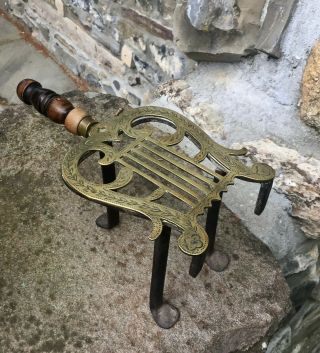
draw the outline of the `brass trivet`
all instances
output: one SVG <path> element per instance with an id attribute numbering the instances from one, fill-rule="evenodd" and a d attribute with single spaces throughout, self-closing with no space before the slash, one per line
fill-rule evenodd
<path id="1" fill-rule="evenodd" d="M 265 207 L 271 189 L 275 171 L 266 164 L 255 163 L 248 167 L 237 157 L 246 155 L 246 149 L 237 150 L 225 148 L 211 140 L 208 135 L 188 119 L 177 113 L 168 109 L 156 107 L 126 108 L 109 118 L 107 122 L 97 122 L 87 114 L 53 92 L 42 88 L 40 84 L 32 80 L 24 80 L 18 85 L 17 94 L 25 103 L 34 105 L 36 109 L 56 122 L 63 123 L 70 132 L 86 137 L 83 141 L 68 152 L 62 164 L 62 175 L 65 182 L 71 189 L 84 197 L 107 206 L 107 214 L 100 216 L 96 223 L 101 227 L 110 228 L 119 223 L 119 209 L 140 214 L 152 221 L 153 227 L 149 240 L 155 240 L 154 257 L 150 296 L 150 307 L 154 318 L 160 327 L 169 328 L 179 319 L 179 311 L 171 305 L 163 302 L 163 291 L 171 227 L 176 227 L 181 233 L 178 239 L 179 248 L 185 253 L 192 256 L 189 274 L 194 277 L 200 272 L 206 257 L 210 268 L 221 270 L 228 265 L 228 257 L 214 250 L 214 245 L 218 216 L 222 195 L 236 178 L 261 184 L 255 211 L 257 215 L 261 214 Z M 88 180 L 79 171 L 80 164 L 98 150 L 100 155 L 99 163 L 102 169 L 103 183 L 99 183 Z M 121 190 L 131 182 L 135 173 L 154 185 L 154 190 L 146 196 L 124 194 Z M 187 137 L 198 149 L 197 155 L 191 156 L 177 146 Z M 165 195 L 170 195 L 186 205 L 181 210 L 158 202 Z M 154 136 L 150 123 L 158 123 L 167 125 L 175 132 Z M 206 230 L 199 224 L 198 217 L 204 214 L 208 208 Z M 115 163 L 120 167 L 116 175 Z M 114 144 L 120 143 L 121 147 L 115 148 Z"/>

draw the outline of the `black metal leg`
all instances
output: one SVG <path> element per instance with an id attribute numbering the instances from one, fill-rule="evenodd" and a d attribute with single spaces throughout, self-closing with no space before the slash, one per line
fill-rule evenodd
<path id="1" fill-rule="evenodd" d="M 226 269 L 230 261 L 228 255 L 221 251 L 215 249 L 215 245 L 216 233 L 221 203 L 221 201 L 213 201 L 212 206 L 208 211 L 206 225 L 206 231 L 209 237 L 209 243 L 208 248 L 206 254 L 206 258 L 205 260 L 210 269 L 215 271 L 220 272 Z"/>
<path id="2" fill-rule="evenodd" d="M 154 249 L 152 273 L 150 292 L 150 309 L 155 322 L 162 328 L 169 329 L 179 320 L 180 314 L 178 309 L 170 304 L 163 301 L 163 293 L 165 281 L 168 254 L 170 239 L 171 228 L 164 225 L 161 235 L 154 241 Z"/>
<path id="3" fill-rule="evenodd" d="M 218 223 L 219 213 L 221 205 L 221 201 L 213 201 L 212 204 L 211 208 L 208 209 L 206 224 L 206 231 L 209 237 L 209 243 L 207 251 L 208 256 L 214 252 L 216 233 Z"/>
<path id="4" fill-rule="evenodd" d="M 272 188 L 273 182 L 273 180 L 266 182 L 261 184 L 259 193 L 254 212 L 256 215 L 260 215 L 263 212 L 266 205 Z"/>
<path id="5" fill-rule="evenodd" d="M 209 242 L 207 250 L 204 254 L 192 257 L 192 260 L 190 265 L 189 272 L 190 276 L 195 277 L 199 274 L 202 268 L 205 261 L 210 268 L 218 272 L 222 271 L 227 267 L 229 263 L 229 259 L 227 255 L 222 252 L 215 249 L 214 244 L 215 246 L 216 231 L 217 227 L 221 201 L 213 201 L 211 206 L 208 210 L 206 224 L 206 231 L 209 238 Z"/>
<path id="6" fill-rule="evenodd" d="M 109 206 L 107 206 L 107 212 L 99 216 L 96 220 L 97 227 L 98 226 L 102 228 L 109 229 L 110 229 L 114 227 L 119 224 L 119 210 L 113 207 Z M 115 180 L 116 177 L 115 164 L 105 166 L 101 166 L 103 183 L 109 183 Z M 103 155 L 100 151 L 100 156 L 102 159 Z"/>
<path id="7" fill-rule="evenodd" d="M 200 272 L 203 266 L 206 256 L 206 252 L 204 253 L 196 256 L 192 256 L 192 258 L 189 270 L 189 275 L 195 278 Z"/>

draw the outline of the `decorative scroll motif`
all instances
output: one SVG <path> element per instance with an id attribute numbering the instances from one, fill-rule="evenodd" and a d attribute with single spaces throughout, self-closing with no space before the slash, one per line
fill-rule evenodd
<path id="1" fill-rule="evenodd" d="M 199 255 L 206 250 L 208 243 L 208 237 L 204 229 L 197 221 L 197 217 L 204 213 L 205 209 L 211 206 L 212 201 L 219 200 L 222 192 L 226 192 L 228 185 L 233 184 L 233 178 L 239 178 L 253 182 L 268 183 L 274 179 L 274 170 L 266 164 L 257 163 L 248 167 L 235 157 L 245 155 L 247 149 L 235 150 L 225 148 L 214 142 L 196 125 L 178 113 L 164 108 L 154 107 L 144 107 L 135 109 L 129 109 L 105 122 L 94 125 L 89 132 L 89 137 L 69 152 L 64 159 L 62 170 L 63 179 L 69 187 L 81 195 L 96 202 L 136 212 L 143 215 L 152 221 L 154 227 L 148 239 L 155 240 L 161 233 L 163 223 L 175 226 L 182 232 L 177 242 L 181 250 L 190 255 Z M 104 156 L 97 162 L 103 166 L 116 162 L 121 166 L 115 180 L 107 184 L 100 184 L 85 179 L 80 173 L 78 169 L 79 164 L 95 151 L 100 151 Z M 155 190 L 145 197 L 131 196 L 115 191 L 129 184 L 135 173 L 151 182 L 156 186 Z M 137 128 L 141 123 L 157 122 L 164 123 L 175 129 L 174 133 L 156 138 L 152 136 L 152 129 L 146 124 Z M 157 202 L 164 194 L 169 194 L 188 205 L 188 210 L 183 212 Z M 191 157 L 173 147 L 181 142 L 186 135 L 199 149 L 197 155 Z M 119 142 L 124 134 L 133 139 L 125 146 L 117 150 L 110 146 L 110 142 Z M 200 163 L 207 158 L 218 164 L 220 171 Z"/>

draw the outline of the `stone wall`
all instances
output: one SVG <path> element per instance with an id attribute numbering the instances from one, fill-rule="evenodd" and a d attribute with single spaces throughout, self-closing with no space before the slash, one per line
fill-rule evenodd
<path id="1" fill-rule="evenodd" d="M 71 69 L 74 74 L 82 77 L 88 81 L 90 85 L 101 91 L 116 94 L 127 98 L 132 104 L 139 105 L 145 94 L 152 86 L 168 80 L 179 78 L 193 67 L 194 63 L 176 48 L 173 43 L 172 20 L 175 1 L 169 0 L 149 1 L 137 0 L 116 1 L 52 0 L 43 1 L 37 0 L 30 0 L 26 2 L 15 0 L 8 0 L 7 9 L 13 14 L 25 22 L 38 40 L 46 46 L 58 59 L 62 63 Z"/>
<path id="2" fill-rule="evenodd" d="M 133 104 L 138 105 L 147 99 L 144 93 L 154 86 L 172 79 L 178 79 L 192 70 L 197 64 L 192 60 L 237 61 L 244 56 L 253 55 L 262 50 L 275 58 L 280 56 L 280 39 L 293 11 L 296 0 L 279 1 L 275 0 L 208 1 L 181 0 L 177 1 L 171 0 L 99 0 L 7 0 L 6 7 L 10 12 L 25 22 L 38 40 L 44 44 L 62 63 L 70 68 L 74 74 L 82 77 L 98 90 L 119 95 L 126 98 Z"/>

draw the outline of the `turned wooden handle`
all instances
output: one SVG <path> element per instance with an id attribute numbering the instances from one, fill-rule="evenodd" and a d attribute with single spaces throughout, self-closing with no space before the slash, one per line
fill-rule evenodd
<path id="1" fill-rule="evenodd" d="M 60 124 L 64 124 L 67 130 L 72 133 L 84 136 L 87 132 L 88 127 L 95 121 L 87 116 L 89 115 L 80 108 L 75 108 L 70 101 L 51 90 L 43 88 L 39 82 L 31 79 L 24 79 L 17 85 L 17 94 L 21 101 L 29 105 L 33 105 L 36 110 L 53 121 Z M 82 127 L 82 131 L 78 132 L 80 124 L 85 118 L 86 122 L 81 124 L 86 128 L 86 132 Z"/>

